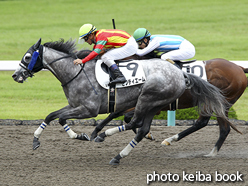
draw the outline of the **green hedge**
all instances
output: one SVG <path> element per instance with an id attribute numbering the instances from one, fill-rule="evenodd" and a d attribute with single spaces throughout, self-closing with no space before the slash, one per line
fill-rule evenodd
<path id="1" fill-rule="evenodd" d="M 196 108 L 192 107 L 194 108 L 180 109 L 176 110 L 176 120 L 185 120 L 198 119 L 199 115 Z M 162 112 L 158 115 L 154 116 L 154 119 L 167 120 L 167 111 L 160 111 Z M 237 115 L 235 110 L 234 110 L 232 106 L 228 115 L 230 119 L 237 119 Z M 115 119 L 116 120 L 124 120 L 124 116 L 121 116 Z M 216 120 L 216 117 L 212 117 L 209 119 L 213 120 Z"/>
<path id="2" fill-rule="evenodd" d="M 176 110 L 176 119 L 179 120 L 183 120 L 196 119 L 200 116 L 199 115 L 196 109 L 197 108 L 188 108 L 186 109 L 180 109 Z M 160 114 L 155 116 L 154 119 L 162 119 L 167 120 L 167 111 L 162 111 Z M 230 119 L 237 119 L 237 115 L 235 110 L 232 108 L 231 107 L 229 114 L 228 114 Z M 211 117 L 211 120 L 216 120 L 216 117 Z"/>

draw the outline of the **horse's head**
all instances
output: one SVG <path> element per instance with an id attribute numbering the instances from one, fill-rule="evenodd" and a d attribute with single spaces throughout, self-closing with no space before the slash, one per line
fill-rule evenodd
<path id="1" fill-rule="evenodd" d="M 16 70 L 12 76 L 12 77 L 15 81 L 19 83 L 23 83 L 28 77 L 32 77 L 34 73 L 35 73 L 43 69 L 44 67 L 42 61 L 43 51 L 43 47 L 41 44 L 41 38 L 31 47 L 30 47 L 21 60 L 20 65 Z"/>

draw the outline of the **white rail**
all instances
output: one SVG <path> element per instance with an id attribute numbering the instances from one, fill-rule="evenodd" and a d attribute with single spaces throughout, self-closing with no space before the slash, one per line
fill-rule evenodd
<path id="1" fill-rule="evenodd" d="M 16 70 L 16 69 L 18 66 L 20 62 L 21 61 L 11 60 L 8 60 L 4 61 L 0 61 L 0 71 L 12 71 Z M 231 61 L 234 63 L 245 68 L 248 68 L 248 61 Z"/>

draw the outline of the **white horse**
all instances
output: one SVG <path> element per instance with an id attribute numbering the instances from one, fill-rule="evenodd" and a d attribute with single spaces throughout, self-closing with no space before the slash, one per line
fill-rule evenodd
<path id="1" fill-rule="evenodd" d="M 101 137 L 109 136 L 117 132 L 136 128 L 140 128 L 134 139 L 131 142 L 118 156 L 111 160 L 110 164 L 119 164 L 120 159 L 128 155 L 132 148 L 138 144 L 149 131 L 152 119 L 156 113 L 182 95 L 186 88 L 190 88 L 190 92 L 198 101 L 198 105 L 201 112 L 210 115 L 215 112 L 217 116 L 225 118 L 226 104 L 225 98 L 221 93 L 219 89 L 209 83 L 194 75 L 185 73 L 173 65 L 160 59 L 152 59 L 148 60 L 142 60 L 138 62 L 142 67 L 147 80 L 144 83 L 133 86 L 117 89 L 116 98 L 116 111 L 122 111 L 130 108 L 135 107 L 134 117 L 128 125 L 107 130 Z M 95 76 L 95 71 L 96 59 L 87 62 L 84 67 L 74 65 L 72 61 L 76 58 L 75 47 L 75 42 L 70 40 L 66 42 L 62 40 L 57 42 L 51 42 L 41 45 L 41 38 L 37 43 L 30 47 L 23 57 L 19 67 L 12 76 L 14 80 L 21 83 L 27 78 L 44 68 L 50 70 L 61 83 L 69 105 L 57 111 L 51 113 L 46 117 L 44 121 L 34 133 L 33 149 L 38 148 L 40 144 L 39 139 L 46 126 L 54 119 L 59 118 L 59 122 L 71 138 L 85 140 L 89 140 L 86 135 L 76 134 L 66 123 L 66 119 L 82 119 L 95 117 L 99 114 L 108 113 L 108 91 L 99 84 Z M 187 86 L 185 78 L 186 76 L 189 83 Z"/>

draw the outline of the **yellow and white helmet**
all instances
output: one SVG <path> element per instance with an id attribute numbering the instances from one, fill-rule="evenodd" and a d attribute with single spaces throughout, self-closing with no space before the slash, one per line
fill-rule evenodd
<path id="1" fill-rule="evenodd" d="M 96 31 L 97 31 L 97 29 L 94 25 L 90 24 L 84 24 L 79 30 L 79 43 L 82 44 L 88 39 L 87 36 L 92 33 Z"/>

